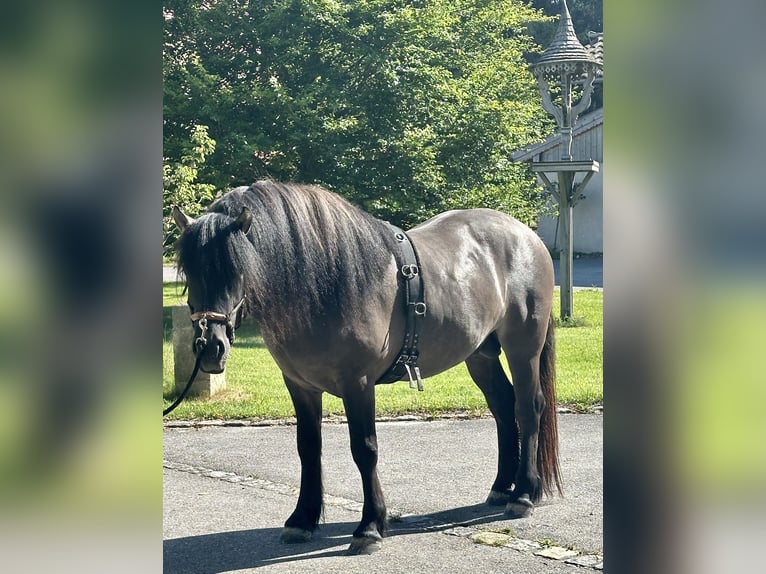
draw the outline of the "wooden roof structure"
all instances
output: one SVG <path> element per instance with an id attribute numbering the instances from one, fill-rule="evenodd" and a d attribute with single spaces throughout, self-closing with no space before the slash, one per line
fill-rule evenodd
<path id="1" fill-rule="evenodd" d="M 560 146 L 560 136 L 557 131 L 543 141 L 512 153 L 511 158 L 512 162 L 537 161 L 548 152 L 553 152 Z M 573 139 L 577 140 L 583 137 L 586 133 L 603 126 L 603 108 L 599 108 L 591 112 L 582 116 L 576 125 L 573 130 Z M 601 152 L 592 149 L 588 154 L 584 156 L 584 159 L 591 159 L 602 160 Z"/>

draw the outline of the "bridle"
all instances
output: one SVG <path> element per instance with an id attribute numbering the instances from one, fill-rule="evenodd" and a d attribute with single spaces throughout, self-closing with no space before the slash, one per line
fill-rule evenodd
<path id="1" fill-rule="evenodd" d="M 199 355 L 207 344 L 206 334 L 208 329 L 208 322 L 220 323 L 225 325 L 227 338 L 232 346 L 235 338 L 235 321 L 239 310 L 246 300 L 244 295 L 230 312 L 226 314 L 213 311 L 204 311 L 192 313 L 190 317 L 192 322 L 198 322 L 201 333 L 194 343 L 195 354 Z"/>
<path id="2" fill-rule="evenodd" d="M 182 392 L 170 406 L 163 410 L 163 417 L 171 412 L 182 402 L 192 385 L 199 370 L 202 354 L 201 354 L 207 344 L 206 334 L 208 329 L 208 322 L 221 323 L 226 326 L 226 334 L 230 344 L 233 345 L 235 336 L 235 331 L 236 327 L 235 322 L 238 312 L 245 301 L 247 297 L 243 296 L 230 312 L 226 314 L 213 311 L 206 311 L 191 313 L 191 323 L 198 322 L 201 332 L 200 336 L 195 339 L 194 345 L 194 349 L 196 357 L 195 364 L 188 382 Z"/>

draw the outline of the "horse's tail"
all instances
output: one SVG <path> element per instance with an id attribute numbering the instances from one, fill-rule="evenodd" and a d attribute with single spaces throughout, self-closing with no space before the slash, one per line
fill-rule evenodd
<path id="1" fill-rule="evenodd" d="M 546 406 L 541 414 L 538 439 L 537 470 L 541 480 L 542 491 L 549 496 L 553 493 L 554 485 L 559 494 L 563 494 L 562 483 L 559 461 L 557 415 L 555 384 L 556 373 L 555 368 L 555 335 L 554 331 L 555 321 L 553 315 L 550 316 L 545 341 L 540 358 L 540 383 Z"/>

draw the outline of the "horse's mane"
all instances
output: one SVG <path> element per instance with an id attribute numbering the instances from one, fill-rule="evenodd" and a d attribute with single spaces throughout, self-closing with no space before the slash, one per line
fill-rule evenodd
<path id="1" fill-rule="evenodd" d="M 396 248 L 387 224 L 358 209 L 342 198 L 319 187 L 262 180 L 248 187 L 235 188 L 210 205 L 209 213 L 201 217 L 183 234 L 179 243 L 179 266 L 187 277 L 202 283 L 199 287 L 204 298 L 213 300 L 218 293 L 227 292 L 234 296 L 244 291 L 247 296 L 246 308 L 262 325 L 281 338 L 290 329 L 314 319 L 320 327 L 328 316 L 339 316 L 346 319 L 363 312 L 363 294 L 369 286 L 380 280 Z M 244 205 L 252 211 L 253 223 L 247 236 L 236 231 L 235 220 L 240 214 Z"/>

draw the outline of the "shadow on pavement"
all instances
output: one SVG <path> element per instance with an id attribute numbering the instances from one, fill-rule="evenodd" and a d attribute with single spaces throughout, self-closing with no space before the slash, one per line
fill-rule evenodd
<path id="1" fill-rule="evenodd" d="M 256 568 L 286 562 L 297 562 L 301 560 L 343 555 L 351 541 L 351 533 L 357 525 L 350 523 L 325 524 L 319 529 L 312 540 L 304 544 L 282 544 L 279 540 L 281 528 L 273 528 L 246 530 L 225 532 L 165 540 L 163 544 L 163 573 L 168 574 L 192 573 L 199 574 L 210 574 Z"/>
<path id="2" fill-rule="evenodd" d="M 358 526 L 356 522 L 322 523 L 311 541 L 303 544 L 282 544 L 279 540 L 281 528 L 269 528 L 223 532 L 165 540 L 163 544 L 163 573 L 168 574 L 177 574 L 193 572 L 197 574 L 211 574 L 257 568 L 275 564 L 297 562 L 308 559 L 343 556 L 352 540 L 352 532 Z M 509 519 L 503 514 L 503 507 L 492 507 L 484 503 L 422 515 L 410 515 L 401 520 L 392 521 L 387 538 L 443 531 L 456 525 L 473 526 Z"/>

